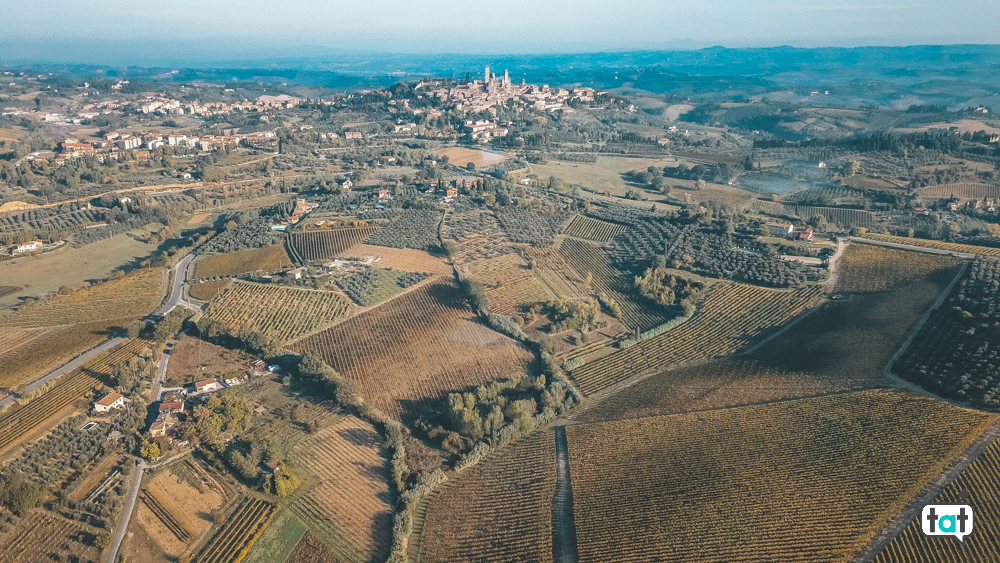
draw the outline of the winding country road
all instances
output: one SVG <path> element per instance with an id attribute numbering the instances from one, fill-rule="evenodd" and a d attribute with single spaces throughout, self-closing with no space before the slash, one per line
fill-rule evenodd
<path id="1" fill-rule="evenodd" d="M 127 498 L 122 513 L 106 558 L 106 563 L 114 563 L 128 528 L 140 489 L 144 471 L 147 467 L 152 468 L 157 466 L 147 466 L 145 461 L 140 459 L 140 463 L 135 469 Z M 177 264 L 169 298 L 162 308 L 157 311 L 156 315 L 164 315 L 177 306 L 194 307 L 182 300 L 183 290 L 194 255 L 190 254 Z M 158 400 L 163 379 L 166 373 L 170 354 L 161 354 L 156 379 L 154 383 L 152 397 L 154 401 Z"/>

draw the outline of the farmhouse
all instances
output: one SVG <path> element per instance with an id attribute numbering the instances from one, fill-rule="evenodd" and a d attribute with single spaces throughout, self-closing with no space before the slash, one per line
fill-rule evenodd
<path id="1" fill-rule="evenodd" d="M 195 383 L 195 387 L 197 392 L 201 393 L 205 393 L 221 389 L 221 385 L 219 383 L 216 379 L 209 379 L 207 380 L 199 381 Z"/>
<path id="2" fill-rule="evenodd" d="M 379 196 L 379 200 L 386 200 L 391 199 L 391 193 L 389 189 L 388 189 L 382 188 L 384 189 L 379 189 L 378 196 Z"/>
<path id="3" fill-rule="evenodd" d="M 787 236 L 793 234 L 793 224 L 788 222 L 773 220 L 767 221 L 765 225 L 767 226 L 772 236 Z"/>
<path id="4" fill-rule="evenodd" d="M 178 424 L 179 420 L 175 414 L 171 413 L 161 413 L 151 425 L 149 431 L 150 435 L 154 437 L 167 435 L 168 431 Z"/>
<path id="5" fill-rule="evenodd" d="M 344 133 L 344 138 L 347 140 L 361 140 L 363 137 L 362 132 L 348 131 Z"/>
<path id="6" fill-rule="evenodd" d="M 94 410 L 99 413 L 106 413 L 113 409 L 121 408 L 125 405 L 125 400 L 124 396 L 116 392 L 111 392 L 104 396 L 94 403 Z"/>
<path id="7" fill-rule="evenodd" d="M 179 413 L 183 411 L 184 405 L 184 401 L 164 401 L 159 405 L 158 411 L 160 414 L 171 413 Z"/>
<path id="8" fill-rule="evenodd" d="M 20 255 L 40 251 L 43 246 L 43 241 L 40 239 L 36 239 L 35 241 L 19 244 L 11 250 L 11 255 Z"/>
<path id="9" fill-rule="evenodd" d="M 289 279 L 296 280 L 303 278 L 306 275 L 307 271 L 305 267 L 300 267 L 291 270 L 285 273 L 285 277 Z"/>

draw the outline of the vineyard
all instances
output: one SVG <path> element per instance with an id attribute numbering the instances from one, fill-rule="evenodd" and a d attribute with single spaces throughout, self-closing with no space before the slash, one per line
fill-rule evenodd
<path id="1" fill-rule="evenodd" d="M 0 451 L 6 450 L 26 435 L 61 413 L 64 409 L 95 389 L 99 388 L 109 382 L 113 365 L 129 361 L 147 348 L 149 344 L 146 340 L 136 339 L 112 352 L 103 354 L 87 363 L 82 367 L 60 378 L 55 386 L 30 402 L 26 405 L 11 411 L 0 418 Z"/>
<path id="2" fill-rule="evenodd" d="M 306 533 L 301 539 L 290 554 L 285 563 L 344 563 L 335 558 L 324 545 L 310 533 Z"/>
<path id="3" fill-rule="evenodd" d="M 658 373 L 605 398 L 573 416 L 576 421 L 589 422 L 678 413 L 885 385 L 889 382 L 881 375 L 880 366 L 953 277 L 956 264 L 952 258 L 884 249 L 867 245 L 850 245 L 838 264 L 841 271 L 836 290 L 851 293 L 843 299 L 828 301 L 797 322 L 794 330 L 788 330 L 746 355 Z"/>
<path id="4" fill-rule="evenodd" d="M 1000 186 L 991 184 L 976 183 L 970 182 L 955 183 L 931 186 L 917 189 L 916 192 L 924 197 L 945 198 L 956 197 L 960 199 L 971 199 L 1000 198 Z"/>
<path id="5" fill-rule="evenodd" d="M 933 502 L 937 504 L 950 503 L 970 503 L 975 511 L 974 532 L 962 542 L 948 541 L 924 536 L 920 530 L 919 517 L 913 521 L 873 559 L 874 563 L 920 563 L 926 561 L 1000 561 L 1000 545 L 995 541 L 1000 535 L 1000 497 L 996 484 L 1000 479 L 1000 442 L 995 441 L 989 448 L 966 468 Z M 959 500 L 963 491 L 969 491 L 968 501 Z"/>
<path id="6" fill-rule="evenodd" d="M 44 511 L 31 511 L 13 527 L 0 537 L 0 551 L 3 562 L 34 563 L 50 563 L 54 561 L 72 560 L 81 561 L 96 561 L 100 555 L 96 549 L 80 541 L 81 536 L 87 536 L 93 533 L 90 528 Z"/>
<path id="7" fill-rule="evenodd" d="M 926 324 L 891 368 L 899 375 L 945 396 L 974 404 L 996 408 L 1000 403 L 1000 382 L 995 381 L 998 352 L 995 345 L 999 320 L 997 287 L 1000 282 L 1000 258 L 978 257 L 944 305 L 932 312 Z"/>
<path id="8" fill-rule="evenodd" d="M 288 237 L 288 243 L 293 255 L 301 261 L 314 261 L 327 260 L 341 254 L 352 247 L 370 237 L 378 231 L 378 227 L 373 226 L 331 230 L 307 231 L 290 233 Z"/>
<path id="9" fill-rule="evenodd" d="M 293 343 L 289 347 L 297 353 L 314 351 L 343 376 L 358 382 L 366 401 L 393 418 L 411 420 L 428 410 L 434 411 L 445 394 L 500 379 L 516 377 L 533 369 L 534 355 L 518 343 L 473 321 L 474 316 L 465 303 L 464 292 L 449 282 L 435 280 L 387 303 L 330 328 Z"/>
<path id="10" fill-rule="evenodd" d="M 194 560 L 195 563 L 237 563 L 241 561 L 268 524 L 277 507 L 259 499 L 248 497 L 233 513 L 218 532 L 205 546 Z"/>
<path id="11" fill-rule="evenodd" d="M 324 536 L 325 543 L 334 547 L 346 545 L 344 550 L 335 549 L 335 555 L 345 560 L 382 561 L 387 558 L 392 534 L 392 508 L 387 500 L 389 496 L 389 476 L 380 436 L 371 426 L 353 417 L 347 417 L 322 430 L 299 445 L 291 454 L 291 459 L 314 475 L 319 483 L 311 487 L 305 497 L 321 508 L 322 514 L 333 522 L 340 533 L 331 536 L 324 527 L 311 525 L 311 514 L 304 502 L 292 504 L 291 508 L 317 535 Z"/>
<path id="12" fill-rule="evenodd" d="M 212 526 L 211 512 L 223 506 L 224 499 L 203 476 L 196 460 L 171 464 L 170 471 L 159 471 L 146 485 L 139 496 L 141 503 L 136 513 L 136 519 L 145 531 L 165 553 L 173 557 L 178 557 L 189 551 Z"/>
<path id="13" fill-rule="evenodd" d="M 598 242 L 607 242 L 611 241 L 613 237 L 625 231 L 625 226 L 607 222 L 581 215 L 577 215 L 572 220 L 565 230 L 566 235 Z"/>
<path id="14" fill-rule="evenodd" d="M 420 537 L 418 560 L 422 563 L 509 562 L 551 563 L 553 559 L 552 548 L 552 502 L 556 486 L 556 456 L 554 434 L 548 431 L 537 433 L 499 452 L 447 483 L 429 503 Z"/>
<path id="15" fill-rule="evenodd" d="M 558 251 L 572 267 L 584 278 L 588 273 L 592 275 L 592 285 L 596 291 L 605 293 L 621 307 L 623 315 L 622 322 L 631 329 L 644 331 L 664 323 L 668 316 L 656 306 L 637 293 L 630 280 L 613 266 L 610 259 L 604 251 L 587 243 L 571 239 L 564 239 Z"/>
<path id="16" fill-rule="evenodd" d="M 275 244 L 257 248 L 247 249 L 229 253 L 204 256 L 197 261 L 194 275 L 198 279 L 209 279 L 217 277 L 223 277 L 236 276 L 253 272 L 270 273 L 278 272 L 290 267 L 292 263 L 283 246 Z"/>
<path id="17" fill-rule="evenodd" d="M 162 268 L 137 270 L 120 278 L 79 290 L 66 295 L 57 295 L 41 304 L 20 306 L 16 314 L 0 318 L 0 326 L 28 328 L 45 327 L 93 322 L 106 319 L 139 318 L 153 311 L 160 302 L 164 291 L 164 277 Z"/>
<path id="18" fill-rule="evenodd" d="M 771 215 L 780 215 L 794 217 L 807 221 L 820 214 L 830 223 L 844 229 L 855 227 L 871 228 L 879 224 L 878 216 L 873 212 L 855 209 L 832 207 L 818 207 L 778 203 L 758 200 L 754 200 L 748 208 L 749 213 L 759 213 Z"/>
<path id="19" fill-rule="evenodd" d="M 996 416 L 955 408 L 935 400 L 904 393 L 875 391 L 846 394 L 722 410 L 566 427 L 580 561 L 747 562 L 770 561 L 819 563 L 845 561 L 869 542 L 904 505 L 996 420 Z M 920 452 L 921 464 L 911 463 L 913 452 Z"/>
<path id="20" fill-rule="evenodd" d="M 880 234 L 866 233 L 864 237 L 872 240 L 923 247 L 954 252 L 958 252 L 991 256 L 1000 256 L 1000 248 L 977 246 L 925 239 L 902 237 Z"/>
<path id="21" fill-rule="evenodd" d="M 238 282 L 228 292 L 209 306 L 206 315 L 237 333 L 243 331 L 256 331 L 274 336 L 283 341 L 292 340 L 331 324 L 348 313 L 350 305 L 343 297 L 333 292 L 290 288 L 273 285 Z"/>
<path id="22" fill-rule="evenodd" d="M 552 296 L 539 283 L 532 271 L 517 254 L 507 254 L 496 258 L 475 262 L 463 268 L 470 278 L 482 283 L 486 290 L 488 305 L 491 311 L 508 316 L 512 316 L 520 312 L 522 307 L 549 300 Z"/>
<path id="23" fill-rule="evenodd" d="M 700 308 L 690 320 L 663 334 L 640 342 L 631 347 L 589 363 L 573 371 L 573 376 L 584 393 L 590 395 L 613 386 L 635 376 L 675 365 L 702 361 L 713 357 L 731 354 L 748 345 L 760 335 L 783 324 L 813 305 L 823 292 L 817 285 L 792 291 L 780 292 L 757 287 L 734 283 L 716 285 L 708 294 Z"/>
<path id="24" fill-rule="evenodd" d="M 582 297 L 590 291 L 585 285 L 584 281 L 566 262 L 558 253 L 550 247 L 529 247 L 521 250 L 525 259 L 532 265 L 532 270 L 538 280 L 554 295 L 559 296 L 566 295 L 574 298 Z"/>
<path id="25" fill-rule="evenodd" d="M 864 244 L 853 244 L 848 246 L 837 266 L 839 274 L 836 290 L 840 292 L 872 292 L 883 291 L 908 282 L 925 278 L 937 272 L 950 271 L 959 265 L 959 261 L 951 257 L 899 250 Z"/>

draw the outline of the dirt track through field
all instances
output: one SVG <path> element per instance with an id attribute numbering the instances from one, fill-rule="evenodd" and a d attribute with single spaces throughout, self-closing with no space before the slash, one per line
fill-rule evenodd
<path id="1" fill-rule="evenodd" d="M 578 563 L 579 559 L 577 548 L 577 542 L 569 461 L 568 444 L 564 425 L 554 428 L 555 434 L 557 465 L 557 481 L 552 503 L 553 507 L 552 541 L 554 563 Z"/>

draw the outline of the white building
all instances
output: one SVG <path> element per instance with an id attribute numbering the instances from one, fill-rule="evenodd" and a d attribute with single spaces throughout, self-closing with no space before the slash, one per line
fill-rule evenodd
<path id="1" fill-rule="evenodd" d="M 122 408 L 125 400 L 124 396 L 116 392 L 111 392 L 94 403 L 94 410 L 99 413 L 106 413 L 113 409 Z"/>

